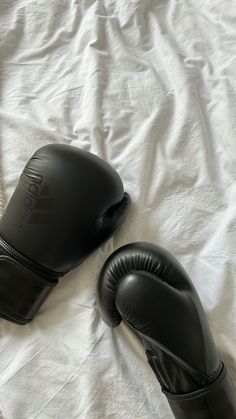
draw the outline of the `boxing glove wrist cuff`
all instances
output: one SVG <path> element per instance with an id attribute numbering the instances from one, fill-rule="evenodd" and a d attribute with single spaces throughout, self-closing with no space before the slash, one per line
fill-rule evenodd
<path id="1" fill-rule="evenodd" d="M 175 395 L 163 390 L 163 392 L 167 398 L 170 406 L 176 419 L 199 419 L 236 419 L 236 406 L 235 393 L 228 378 L 226 368 L 223 364 L 221 373 L 213 383 L 206 387 L 188 394 L 179 395 Z"/>
<path id="2" fill-rule="evenodd" d="M 0 316 L 6 319 L 19 324 L 25 324 L 32 320 L 38 310 L 52 289 L 57 283 L 59 279 L 55 278 L 47 279 L 23 265 L 8 255 L 2 254 L 0 257 Z"/>
<path id="3" fill-rule="evenodd" d="M 51 280 L 53 280 L 63 276 L 63 273 L 55 271 L 54 271 L 36 263 L 31 260 L 22 254 L 13 247 L 8 243 L 1 237 L 0 238 L 0 253 L 5 254 L 6 254 L 25 266 L 27 268 L 38 274 Z"/>

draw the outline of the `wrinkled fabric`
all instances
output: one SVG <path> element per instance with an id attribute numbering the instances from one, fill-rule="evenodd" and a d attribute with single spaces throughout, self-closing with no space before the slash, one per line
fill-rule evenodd
<path id="1" fill-rule="evenodd" d="M 122 177 L 125 189 L 132 197 L 132 209 L 123 227 L 104 245 L 78 268 L 65 277 L 50 296 L 33 322 L 23 328 L 0 319 L 0 417 L 4 419 L 104 419 L 172 419 L 173 415 L 147 362 L 140 342 L 123 324 L 114 330 L 109 329 L 100 319 L 96 304 L 96 284 L 99 270 L 107 257 L 115 248 L 132 241 L 147 240 L 162 246 L 173 252 L 189 273 L 199 293 L 220 354 L 236 387 L 236 231 L 235 227 L 236 209 L 236 9 L 234 1 L 152 0 L 57 0 L 0 0 L 0 211 L 4 209 L 26 162 L 37 148 L 51 142 L 70 144 L 95 153 L 113 165 Z"/>

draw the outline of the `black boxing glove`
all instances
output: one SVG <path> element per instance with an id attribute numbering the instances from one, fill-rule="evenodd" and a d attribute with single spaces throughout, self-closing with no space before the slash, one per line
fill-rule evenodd
<path id="1" fill-rule="evenodd" d="M 88 255 L 112 235 L 115 230 L 124 220 L 130 205 L 129 195 L 124 192 L 121 179 L 114 169 L 107 163 L 98 157 L 90 153 L 68 145 L 56 144 L 49 144 L 36 151 L 25 167 L 15 190 L 0 222 L 0 316 L 8 320 L 24 325 L 32 319 L 51 290 L 58 283 L 58 278 L 81 263 Z"/>
<path id="2" fill-rule="evenodd" d="M 226 368 L 223 363 L 219 360 L 214 342 L 198 295 L 189 277 L 177 260 L 167 251 L 150 243 L 136 242 L 122 247 L 113 253 L 106 261 L 100 273 L 98 284 L 98 306 L 103 320 L 111 327 L 117 326 L 123 319 L 140 337 L 146 352 L 147 358 L 161 386 L 176 419 L 236 419 L 236 395 L 227 376 Z"/>

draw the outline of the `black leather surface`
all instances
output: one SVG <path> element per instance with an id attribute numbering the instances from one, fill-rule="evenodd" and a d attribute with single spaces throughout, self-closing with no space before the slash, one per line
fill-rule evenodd
<path id="1" fill-rule="evenodd" d="M 71 146 L 59 144 L 50 144 L 41 148 L 34 154 L 25 167 L 15 190 L 0 222 L 0 254 L 7 255 L 32 271 L 33 282 L 31 292 L 35 293 L 39 286 L 36 279 L 36 273 L 46 282 L 53 278 L 52 283 L 56 277 L 61 276 L 78 265 L 93 251 L 112 235 L 115 230 L 123 221 L 128 211 L 130 204 L 130 198 L 124 191 L 122 182 L 117 172 L 105 161 L 90 153 Z M 6 317 L 7 307 L 1 309 L 1 300 L 9 293 L 8 297 L 14 293 L 15 306 L 15 318 L 19 315 L 16 302 L 17 298 L 18 281 L 24 284 L 25 296 L 29 290 L 27 286 L 28 277 L 23 278 L 20 269 L 13 274 L 9 266 L 9 290 L 7 286 L 7 268 L 0 265 L 0 312 Z M 25 298 L 25 315 L 33 308 L 29 306 L 29 299 Z M 39 302 L 35 298 L 34 315 Z M 4 280 L 1 274 L 4 268 Z M 1 283 L 4 284 L 4 295 Z M 14 310 L 13 303 L 10 311 Z M 23 296 L 23 290 L 19 295 Z"/>
<path id="2" fill-rule="evenodd" d="M 176 419 L 235 419 L 236 415 L 236 405 L 235 392 L 228 377 L 226 368 L 224 365 L 220 376 L 210 385 L 199 390 L 186 395 L 175 396 L 166 392 L 165 394 Z"/>
<path id="3" fill-rule="evenodd" d="M 126 245 L 114 252 L 105 263 L 100 273 L 98 284 L 98 304 L 103 320 L 111 327 L 117 326 L 123 320 L 141 337 L 149 363 L 161 385 L 162 389 L 167 392 L 173 408 L 174 413 L 178 411 L 178 399 L 173 400 L 170 395 L 181 395 L 181 402 L 182 414 L 177 414 L 178 419 L 193 417 L 183 413 L 185 409 L 183 399 L 188 399 L 190 393 L 204 389 L 216 381 L 222 373 L 222 364 L 218 357 L 216 349 L 200 299 L 188 275 L 176 259 L 167 251 L 151 243 L 138 242 Z M 232 401 L 233 388 L 230 393 L 225 395 L 224 401 L 225 409 Z M 210 416 L 206 409 L 204 418 L 224 419 L 224 416 Z M 198 406 L 195 401 L 192 406 L 195 411 L 195 419 Z M 185 405 L 187 412 L 191 411 L 191 405 Z M 236 418 L 236 410 L 232 410 L 233 414 L 232 418 Z M 207 389 L 202 397 L 206 399 Z M 213 403 L 213 398 L 209 399 Z"/>
<path id="4" fill-rule="evenodd" d="M 0 259 L 0 316 L 18 323 L 23 324 L 28 323 L 35 315 L 39 308 L 53 288 L 57 283 L 57 281 L 47 280 L 41 277 L 24 266 L 12 258 L 1 254 Z"/>

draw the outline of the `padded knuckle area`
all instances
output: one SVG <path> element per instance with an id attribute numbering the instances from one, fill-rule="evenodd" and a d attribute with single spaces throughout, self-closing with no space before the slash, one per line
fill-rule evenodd
<path id="1" fill-rule="evenodd" d="M 143 247 L 135 243 L 134 246 L 132 244 L 123 247 L 119 249 L 120 251 L 115 254 L 108 265 L 107 271 L 111 275 L 118 281 L 125 275 L 134 271 L 144 271 L 150 273 L 163 279 L 167 278 L 174 270 L 173 265 L 165 258 L 163 254 L 158 255 L 157 250 L 155 255 L 153 251 L 152 253 L 148 248 Z"/>
<path id="2" fill-rule="evenodd" d="M 122 319 L 117 309 L 115 301 L 117 290 L 122 280 L 134 271 L 142 271 L 153 275 L 165 281 L 174 270 L 174 265 L 165 257 L 166 251 L 148 243 L 139 242 L 126 245 L 112 253 L 105 263 L 99 275 L 98 288 L 98 304 L 102 318 L 109 326 L 114 327 L 120 323 Z"/>

